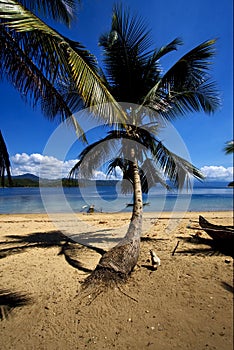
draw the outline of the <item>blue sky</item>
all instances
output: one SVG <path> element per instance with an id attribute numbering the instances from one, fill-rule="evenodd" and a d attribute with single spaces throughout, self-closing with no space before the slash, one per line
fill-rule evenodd
<path id="1" fill-rule="evenodd" d="M 161 61 L 162 66 L 166 70 L 188 51 L 207 39 L 218 38 L 216 46 L 216 55 L 213 60 L 211 73 L 219 88 L 222 100 L 222 107 L 214 115 L 210 116 L 198 113 L 189 115 L 185 118 L 175 121 L 174 125 L 187 147 L 192 161 L 198 168 L 207 169 L 207 173 L 219 176 L 221 172 L 224 177 L 230 177 L 230 168 L 232 164 L 232 157 L 224 154 L 223 149 L 225 142 L 233 138 L 233 30 L 233 7 L 232 0 L 221 1 L 217 0 L 198 0 L 194 1 L 182 0 L 148 0 L 144 2 L 137 0 L 129 0 L 122 3 L 129 5 L 130 9 L 144 17 L 152 31 L 152 36 L 155 47 L 161 47 L 177 37 L 182 38 L 184 44 L 177 52 L 169 54 L 166 59 Z M 33 111 L 30 106 L 25 105 L 18 93 L 5 81 L 0 83 L 1 121 L 1 129 L 6 142 L 11 159 L 13 174 L 18 174 L 30 170 L 35 173 L 37 168 L 32 166 L 36 158 L 35 153 L 39 157 L 43 152 L 45 145 L 51 134 L 59 124 L 59 118 L 53 122 L 48 121 L 41 113 L 39 108 Z M 113 2 L 109 0 L 83 0 L 82 5 L 79 10 L 78 18 L 71 30 L 59 27 L 64 34 L 75 40 L 80 42 L 96 56 L 101 65 L 101 56 L 100 49 L 97 44 L 100 34 L 108 30 L 110 24 Z M 71 165 L 74 158 L 81 150 L 73 148 L 71 156 Z"/>

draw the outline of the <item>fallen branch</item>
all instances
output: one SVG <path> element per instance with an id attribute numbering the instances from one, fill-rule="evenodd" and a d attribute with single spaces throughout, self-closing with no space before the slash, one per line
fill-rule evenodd
<path id="1" fill-rule="evenodd" d="M 121 289 L 119 286 L 117 286 L 118 290 L 123 294 L 129 298 L 136 302 L 138 302 L 138 300 L 133 297 L 132 297 L 122 290 Z"/>
<path id="2" fill-rule="evenodd" d="M 179 245 L 180 242 L 179 239 L 172 253 L 172 255 L 173 257 Z"/>

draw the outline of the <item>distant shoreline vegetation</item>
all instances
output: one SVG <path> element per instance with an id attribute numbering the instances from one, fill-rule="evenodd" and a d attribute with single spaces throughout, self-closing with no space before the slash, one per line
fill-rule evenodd
<path id="1" fill-rule="evenodd" d="M 13 187 L 60 187 L 62 181 L 62 186 L 65 187 L 85 187 L 94 185 L 99 186 L 114 186 L 119 181 L 115 180 L 93 180 L 79 179 L 79 181 L 75 179 L 70 179 L 66 178 L 60 179 L 39 179 L 39 177 L 35 175 L 31 174 L 24 174 L 22 175 L 16 176 L 12 176 Z M 5 187 L 9 187 L 9 183 L 7 178 L 5 178 Z"/>
<path id="2" fill-rule="evenodd" d="M 70 179 L 66 178 L 60 179 L 41 179 L 40 180 L 38 176 L 28 173 L 16 176 L 12 176 L 13 186 L 10 187 L 61 187 L 61 181 L 63 187 L 78 187 L 101 186 L 115 186 L 120 181 L 116 180 L 99 180 L 79 179 L 79 181 L 76 179 Z M 208 184 L 209 188 L 211 184 L 220 183 L 224 186 L 228 188 L 234 188 L 234 182 L 223 181 L 215 180 L 206 180 L 202 182 L 195 182 L 197 187 L 206 187 Z M 7 177 L 5 177 L 5 187 L 9 187 L 9 183 Z"/>

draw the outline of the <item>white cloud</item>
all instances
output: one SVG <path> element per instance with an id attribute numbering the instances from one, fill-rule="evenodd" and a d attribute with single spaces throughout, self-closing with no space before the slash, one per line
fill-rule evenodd
<path id="1" fill-rule="evenodd" d="M 76 164 L 77 160 L 75 159 L 64 161 L 58 159 L 52 156 L 45 156 L 37 153 L 31 154 L 21 153 L 23 154 L 16 154 L 11 157 L 11 161 L 12 173 L 13 176 L 20 175 L 27 173 L 33 174 L 42 178 L 47 179 L 56 179 L 60 178 L 67 177 L 72 167 Z M 98 180 L 107 179 L 106 174 L 101 171 L 95 171 L 93 175 L 93 179 Z M 121 177 L 121 169 L 117 169 L 116 173 L 117 173 L 118 178 Z M 115 179 L 115 177 L 111 175 L 110 179 Z"/>
<path id="2" fill-rule="evenodd" d="M 62 178 L 67 176 L 72 167 L 76 164 L 77 160 L 75 159 L 64 161 L 58 159 L 52 156 L 46 156 L 41 154 L 35 153 L 29 155 L 25 153 L 20 154 L 16 154 L 11 157 L 12 175 L 21 175 L 26 173 L 30 173 L 42 177 L 40 178 L 53 179 Z M 205 175 L 208 180 L 233 181 L 233 167 L 214 166 L 210 166 L 204 166 L 199 170 Z M 101 179 L 107 179 L 106 174 L 100 170 L 94 172 L 93 178 L 96 180 Z M 121 169 L 116 168 L 116 177 L 112 176 L 107 178 L 114 179 L 120 179 L 122 175 Z"/>
<path id="3" fill-rule="evenodd" d="M 112 174 L 107 176 L 106 173 L 105 173 L 101 171 L 95 171 L 93 175 L 93 179 L 98 180 L 118 180 L 122 179 L 122 172 L 120 168 L 118 167 L 117 166 L 116 171 L 115 175 L 114 173 Z"/>
<path id="4" fill-rule="evenodd" d="M 11 157 L 12 175 L 21 175 L 26 173 L 30 173 L 42 177 L 40 178 L 54 179 L 66 177 L 71 169 L 75 164 L 77 160 L 62 161 L 52 156 L 46 156 L 36 153 L 29 155 L 25 153 L 17 154 Z"/>
<path id="5" fill-rule="evenodd" d="M 107 178 L 106 174 L 101 171 L 95 171 L 93 175 L 93 179 L 98 180 L 106 180 Z"/>
<path id="6" fill-rule="evenodd" d="M 233 167 L 228 167 L 226 168 L 222 166 L 214 166 L 210 165 L 212 166 L 204 166 L 200 169 L 203 174 L 204 174 L 208 180 L 211 179 L 209 180 L 232 181 L 233 179 Z"/>

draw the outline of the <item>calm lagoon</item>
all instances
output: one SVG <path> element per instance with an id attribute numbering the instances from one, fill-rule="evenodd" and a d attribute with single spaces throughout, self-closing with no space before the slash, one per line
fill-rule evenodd
<path id="1" fill-rule="evenodd" d="M 80 188 L 75 187 L 55 188 L 26 188 L 0 188 L 0 213 L 28 213 L 67 212 L 72 211 L 77 212 L 86 211 L 88 206 L 94 205 L 96 211 L 111 212 L 116 212 L 131 211 L 133 207 L 126 207 L 127 204 L 132 202 L 132 195 L 122 195 L 118 184 L 115 186 L 91 186 Z M 199 183 L 195 184 L 191 193 L 166 192 L 160 187 L 153 187 L 144 201 L 150 204 L 144 207 L 144 211 L 148 212 L 161 211 L 220 211 L 233 210 L 233 189 L 227 187 L 227 182 L 209 182 L 205 183 Z"/>

